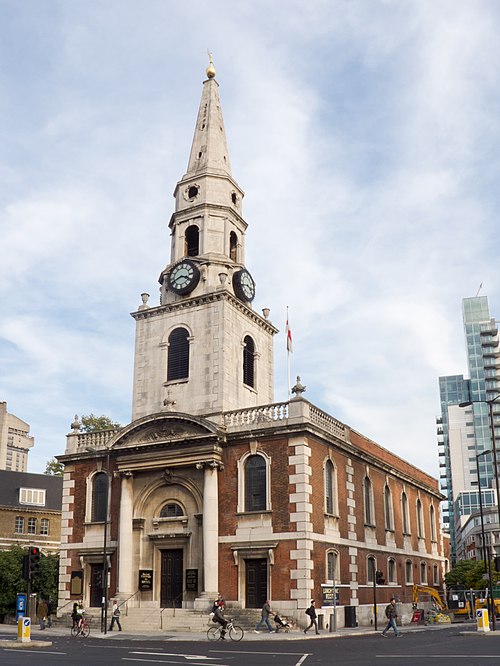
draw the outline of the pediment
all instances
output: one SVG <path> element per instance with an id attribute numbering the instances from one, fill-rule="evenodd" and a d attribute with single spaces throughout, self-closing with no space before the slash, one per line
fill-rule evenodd
<path id="1" fill-rule="evenodd" d="M 160 414 L 141 418 L 125 427 L 117 436 L 110 448 L 117 448 L 160 443 L 176 442 L 187 439 L 218 436 L 218 430 L 214 423 L 188 415 L 180 414 Z"/>

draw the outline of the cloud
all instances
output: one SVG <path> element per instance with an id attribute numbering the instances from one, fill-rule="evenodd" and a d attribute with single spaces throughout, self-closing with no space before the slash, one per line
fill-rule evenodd
<path id="1" fill-rule="evenodd" d="M 286 396 L 285 309 L 288 304 L 294 337 L 292 368 L 308 387 L 307 398 L 390 449 L 434 474 L 438 474 L 434 417 L 439 410 L 437 376 L 465 371 L 460 302 L 483 282 L 493 312 L 498 312 L 498 239 L 496 218 L 499 128 L 497 72 L 499 11 L 491 2 L 314 2 L 264 3 L 195 2 L 183 7 L 153 0 L 139 9 L 137 3 L 109 0 L 104 3 L 54 3 L 43 12 L 36 1 L 0 9 L 0 56 L 7 65 L 0 76 L 0 227 L 1 231 L 0 294 L 0 387 L 9 409 L 31 424 L 38 451 L 29 453 L 39 472 L 47 458 L 64 450 L 64 437 L 75 412 L 98 412 L 125 423 L 130 414 L 134 325 L 128 313 L 138 307 L 142 290 L 158 302 L 158 275 L 170 260 L 169 219 L 174 207 L 171 192 L 185 171 L 209 48 L 214 54 L 234 177 L 247 193 L 242 208 L 248 224 L 245 260 L 257 283 L 256 309 L 269 306 L 273 322 L 282 330 L 276 340 L 276 399 Z M 14 58 L 13 42 L 22 45 L 23 58 Z"/>

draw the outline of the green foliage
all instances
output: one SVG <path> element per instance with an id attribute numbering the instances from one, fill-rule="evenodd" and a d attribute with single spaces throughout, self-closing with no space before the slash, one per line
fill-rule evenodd
<path id="1" fill-rule="evenodd" d="M 27 592 L 27 583 L 22 577 L 22 566 L 23 556 L 28 552 L 27 548 L 16 546 L 9 550 L 0 551 L 0 615 L 9 614 L 15 614 L 16 598 L 18 593 Z M 40 572 L 32 582 L 32 592 L 36 592 L 40 598 L 51 601 L 57 606 L 59 557 L 58 555 L 41 556 L 40 563 Z"/>
<path id="2" fill-rule="evenodd" d="M 474 560 L 459 560 L 456 564 L 445 576 L 445 581 L 447 586 L 462 585 L 467 589 L 484 589 L 487 585 L 487 581 L 483 580 L 484 566 L 482 561 Z"/>
<path id="3" fill-rule="evenodd" d="M 27 584 L 22 577 L 22 560 L 23 556 L 27 551 L 20 547 L 16 546 L 11 549 L 6 551 L 0 551 L 0 614 L 11 614 L 15 613 L 16 597 L 17 593 L 27 592 Z"/>
<path id="4" fill-rule="evenodd" d="M 37 592 L 40 598 L 47 600 L 51 600 L 57 606 L 58 591 L 59 557 L 56 553 L 41 557 L 40 562 L 40 570 L 32 584 L 32 591 Z"/>
<path id="5" fill-rule="evenodd" d="M 104 415 L 96 416 L 92 413 L 89 415 L 84 415 L 81 417 L 82 429 L 85 432 L 93 432 L 105 430 L 110 429 L 120 428 L 121 424 L 113 421 L 108 417 Z"/>
<path id="6" fill-rule="evenodd" d="M 46 464 L 46 468 L 45 469 L 44 474 L 48 475 L 52 475 L 63 476 L 64 470 L 64 465 L 55 458 L 51 458 Z"/>

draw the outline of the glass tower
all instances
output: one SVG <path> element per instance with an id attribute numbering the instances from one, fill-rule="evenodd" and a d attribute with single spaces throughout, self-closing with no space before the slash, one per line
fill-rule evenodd
<path id="1" fill-rule="evenodd" d="M 443 524 L 450 534 L 452 562 L 456 559 L 457 547 L 456 530 L 461 515 L 469 515 L 478 502 L 477 454 L 492 448 L 488 402 L 500 397 L 500 355 L 498 330 L 495 320 L 490 317 L 487 296 L 463 299 L 462 306 L 469 380 L 462 375 L 439 377 L 441 417 L 437 419 L 441 488 L 448 500 L 443 506 Z M 496 486 L 491 456 L 479 457 L 479 474 L 485 507 L 496 502 L 495 494 L 483 492 Z M 472 403 L 464 412 L 462 428 L 450 431 L 450 407 L 466 402 Z M 500 404 L 493 403 L 497 450 L 500 443 Z M 465 472 L 458 478 L 456 462 L 454 475 L 452 459 L 460 455 Z"/>

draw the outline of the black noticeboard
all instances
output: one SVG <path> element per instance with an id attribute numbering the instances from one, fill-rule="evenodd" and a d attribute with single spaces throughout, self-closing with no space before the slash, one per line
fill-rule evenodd
<path id="1" fill-rule="evenodd" d="M 139 591 L 151 591 L 153 586 L 153 570 L 139 570 Z"/>
<path id="2" fill-rule="evenodd" d="M 193 592 L 198 592 L 198 569 L 186 569 L 186 591 Z"/>
<path id="3" fill-rule="evenodd" d="M 339 591 L 333 586 L 322 585 L 323 598 L 322 602 L 322 606 L 326 606 L 331 607 L 339 603 Z"/>

